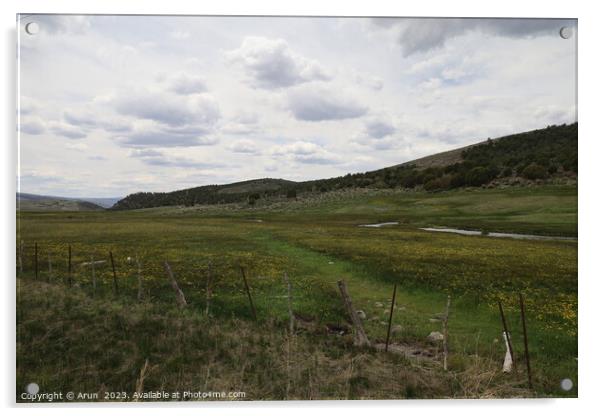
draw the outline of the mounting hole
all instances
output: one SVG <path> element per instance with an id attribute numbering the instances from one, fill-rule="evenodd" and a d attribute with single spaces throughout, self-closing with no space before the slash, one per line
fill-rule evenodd
<path id="1" fill-rule="evenodd" d="M 562 27 L 559 32 L 561 38 L 566 39 L 568 39 L 572 37 L 573 31 L 570 27 Z"/>
<path id="2" fill-rule="evenodd" d="M 30 22 L 25 25 L 25 31 L 30 35 L 36 35 L 39 31 L 39 25 L 35 22 Z"/>
<path id="3" fill-rule="evenodd" d="M 573 387 L 573 383 L 571 379 L 566 378 L 562 380 L 560 384 L 561 389 L 565 391 L 570 391 Z"/>
<path id="4" fill-rule="evenodd" d="M 26 392 L 31 395 L 34 395 L 38 393 L 40 389 L 38 384 L 36 383 L 29 383 L 26 387 Z"/>

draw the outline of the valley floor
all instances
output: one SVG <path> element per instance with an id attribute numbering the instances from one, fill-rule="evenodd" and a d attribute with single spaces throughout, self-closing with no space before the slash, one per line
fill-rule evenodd
<path id="1" fill-rule="evenodd" d="M 550 186 L 530 188 L 484 189 L 434 193 L 367 192 L 253 207 L 174 207 L 126 212 L 19 212 L 17 242 L 23 241 L 21 278 L 18 282 L 18 306 L 17 387 L 38 379 L 43 390 L 69 389 L 83 382 L 89 391 L 114 390 L 134 391 L 146 359 L 150 368 L 144 389 L 231 389 L 242 385 L 254 400 L 297 398 L 352 398 L 577 396 L 577 242 L 569 240 L 534 241 L 434 233 L 418 229 L 429 225 L 482 230 L 577 237 L 577 195 L 575 186 Z M 347 327 L 347 319 L 335 282 L 345 279 L 356 308 L 367 314 L 364 323 L 369 339 L 384 342 L 393 283 L 398 285 L 392 342 L 435 351 L 431 363 L 417 364 L 415 360 L 351 346 L 352 334 L 330 335 L 324 328 Z M 431 331 L 442 331 L 437 315 L 443 312 L 448 293 L 451 297 L 449 372 L 441 370 L 440 345 L 426 340 Z M 496 301 L 502 301 L 514 343 L 518 372 L 508 375 L 500 373 L 505 351 Z M 527 390 L 518 298 L 519 292 L 525 296 L 534 391 Z M 288 313 L 284 272 L 292 282 L 293 308 L 305 325 L 292 340 L 286 333 Z M 173 291 L 165 275 L 163 261 L 168 261 L 190 305 L 183 312 L 175 308 Z M 259 322 L 254 324 L 239 266 L 245 268 Z M 66 287 L 68 248 L 71 245 L 73 289 Z M 140 260 L 144 301 L 137 302 L 138 285 L 136 257 Z M 119 290 L 114 296 L 109 251 L 113 254 Z M 98 288 L 93 288 L 91 268 L 81 263 L 101 260 L 94 270 Z M 559 387 L 565 377 L 573 380 L 575 388 L 567 393 Z M 34 282 L 34 243 L 38 245 L 38 282 Z M 210 317 L 205 317 L 208 278 L 211 283 Z M 390 227 L 364 228 L 359 224 L 398 222 Z"/>

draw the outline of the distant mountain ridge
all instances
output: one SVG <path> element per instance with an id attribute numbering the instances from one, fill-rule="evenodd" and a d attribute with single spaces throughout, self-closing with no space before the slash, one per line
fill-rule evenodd
<path id="1" fill-rule="evenodd" d="M 248 201 L 252 206 L 257 199 L 273 197 L 295 198 L 299 195 L 310 192 L 324 192 L 347 188 L 422 188 L 428 191 L 444 190 L 468 186 L 482 186 L 498 180 L 517 178 L 524 180 L 542 180 L 560 176 L 577 178 L 577 156 L 578 124 L 574 123 L 569 125 L 549 126 L 545 128 L 482 141 L 468 146 L 436 154 L 378 170 L 326 179 L 298 182 L 281 179 L 264 178 L 223 185 L 209 185 L 169 192 L 142 192 L 129 195 L 116 203 L 113 209 L 136 209 L 175 205 L 216 204 Z"/>
<path id="2" fill-rule="evenodd" d="M 16 197 L 17 205 L 17 209 L 26 210 L 49 210 L 72 211 L 84 211 L 101 210 L 112 207 L 120 198 L 116 197 L 112 198 L 79 198 L 55 196 L 26 193 L 21 193 L 17 192 Z"/>

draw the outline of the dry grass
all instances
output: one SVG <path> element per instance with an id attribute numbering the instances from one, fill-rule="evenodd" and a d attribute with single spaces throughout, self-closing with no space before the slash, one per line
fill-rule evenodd
<path id="1" fill-rule="evenodd" d="M 501 374 L 500 366 L 490 359 L 455 356 L 451 364 L 452 371 L 444 372 L 437 360 L 419 362 L 404 355 L 354 347 L 350 335 L 341 336 L 327 335 L 322 332 L 301 331 L 292 336 L 288 333 L 286 321 L 267 320 L 259 323 L 232 318 L 218 320 L 205 317 L 203 312 L 180 308 L 162 303 L 137 303 L 132 300 L 94 299 L 77 289 L 19 279 L 18 286 L 17 396 L 28 382 L 36 381 L 41 387 L 41 391 L 66 391 L 99 392 L 101 400 L 105 392 L 126 392 L 132 401 L 134 392 L 165 391 L 244 391 L 246 400 L 278 400 L 367 399 L 524 397 L 529 393 L 518 387 L 517 379 Z"/>

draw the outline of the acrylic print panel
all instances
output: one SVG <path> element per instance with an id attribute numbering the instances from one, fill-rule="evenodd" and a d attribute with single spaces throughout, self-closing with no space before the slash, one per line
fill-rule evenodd
<path id="1" fill-rule="evenodd" d="M 16 401 L 38 403 L 69 401 L 115 402 L 154 401 L 575 397 L 577 393 L 577 117 L 576 89 L 577 21 L 569 19 L 499 19 L 55 15 L 18 15 L 18 126 L 19 156 L 16 251 L 17 294 Z"/>

